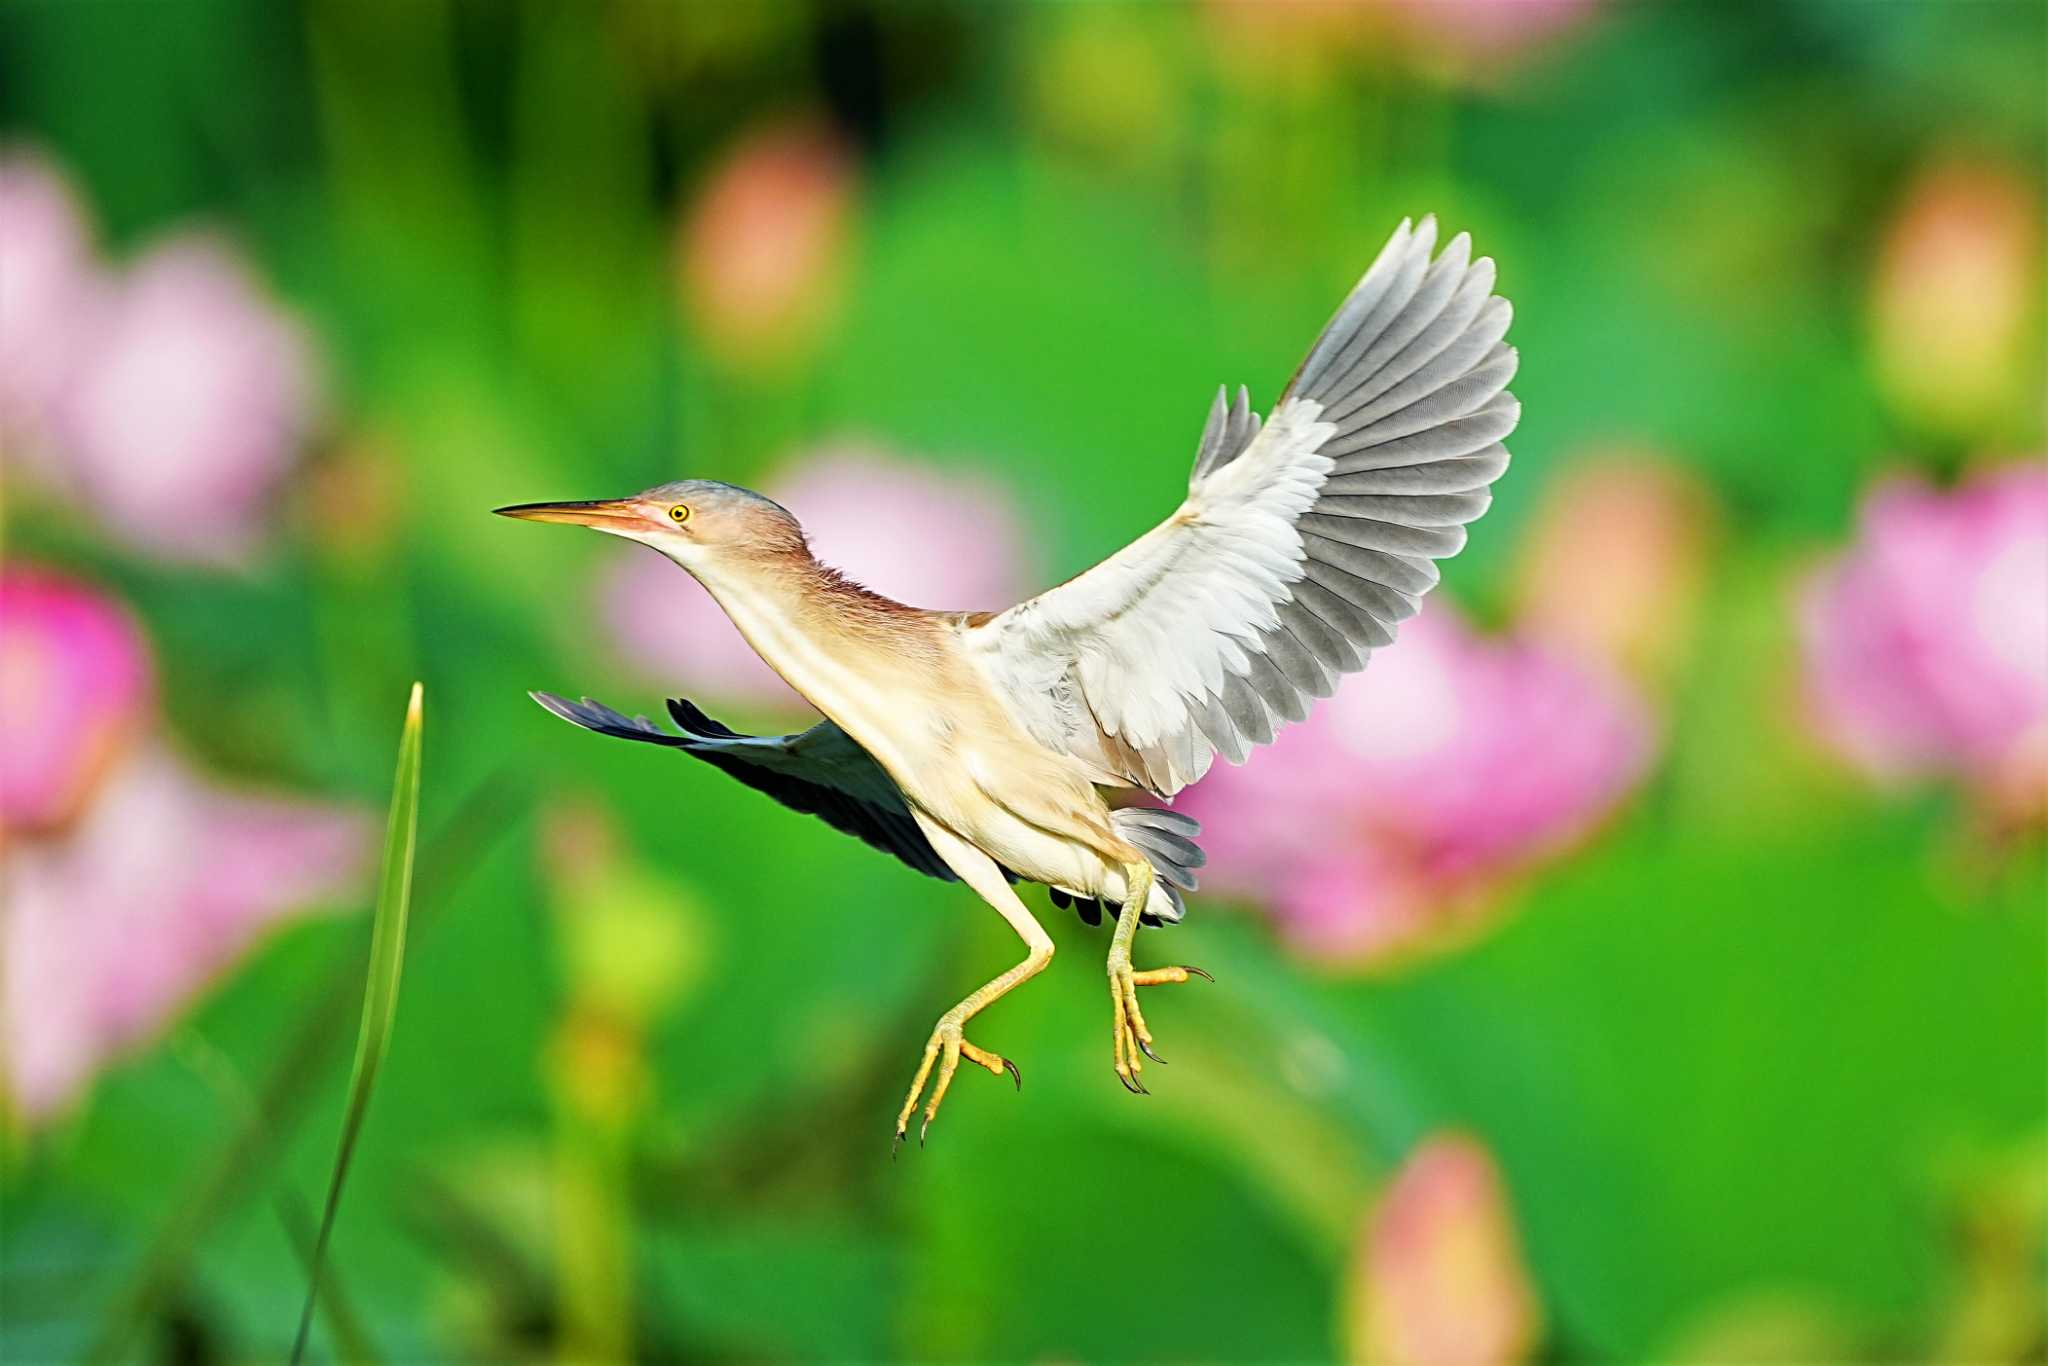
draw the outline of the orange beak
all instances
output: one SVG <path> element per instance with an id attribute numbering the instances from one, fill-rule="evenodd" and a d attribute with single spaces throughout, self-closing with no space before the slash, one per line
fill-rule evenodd
<path id="1" fill-rule="evenodd" d="M 522 520 L 579 525 L 605 531 L 644 530 L 652 521 L 630 500 L 597 500 L 593 501 L 548 502 L 513 505 L 494 509 L 495 514 Z"/>

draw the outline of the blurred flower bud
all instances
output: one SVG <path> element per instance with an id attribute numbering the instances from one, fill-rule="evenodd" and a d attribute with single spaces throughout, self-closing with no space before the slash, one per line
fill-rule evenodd
<path id="1" fill-rule="evenodd" d="M 355 434 L 308 467 L 301 488 L 297 519 L 307 540 L 333 563 L 359 568 L 373 566 L 385 558 L 397 541 L 404 503 L 403 461 L 388 438 L 372 432 Z"/>
<path id="2" fill-rule="evenodd" d="M 741 139 L 711 170 L 680 225 L 680 285 L 687 312 L 709 350 L 731 365 L 747 370 L 774 370 L 806 354 L 840 305 L 857 191 L 857 165 L 851 152 L 824 126 L 806 121 L 763 128 Z"/>
<path id="3" fill-rule="evenodd" d="M 1609 672 L 1518 640 L 1488 641 L 1474 636 L 1446 599 L 1433 596 L 1391 647 L 1242 767 L 1217 766 L 1182 801 L 1202 822 L 1212 884 L 1261 898 L 1297 949 L 1349 961 L 1372 961 L 1450 936 L 1493 900 L 1501 883 L 1579 841 L 1611 813 L 1642 776 L 1654 748 L 1652 727 L 1641 699 Z"/>
<path id="4" fill-rule="evenodd" d="M 1823 737 L 1867 777 L 1889 784 L 1930 776 L 1956 776 L 1996 801 L 2000 792 L 2040 793 L 2048 775 L 2014 771 L 2041 762 L 2048 712 L 2048 463 L 2032 461 L 1979 471 L 1954 490 L 1938 491 L 1910 477 L 1883 482 L 1865 499 L 1858 542 L 1813 575 L 1804 588 L 1799 611 L 1809 709 Z"/>
<path id="5" fill-rule="evenodd" d="M 133 547 L 164 559 L 218 565 L 239 564 L 256 548 L 312 417 L 315 384 L 312 348 L 300 327 L 263 296 L 237 253 L 221 240 L 191 235 L 158 245 L 130 269 L 93 322 L 90 361 L 79 369 L 64 393 L 54 434 L 69 468 L 75 498 Z"/>
<path id="6" fill-rule="evenodd" d="M 2040 302 L 2041 189 L 2015 170 L 1992 164 L 1952 160 L 1929 167 L 1911 184 L 1884 238 L 1872 287 L 1871 320 L 1877 375 L 1890 399 L 1909 416 L 1947 435 L 1982 435 L 2039 375 L 2039 356 L 2028 357 L 2031 322 Z"/>
<path id="7" fill-rule="evenodd" d="M 1380 23 L 1375 0 L 1205 0 L 1201 13 L 1223 70 L 1253 80 L 1268 79 L 1275 63 L 1352 61 L 1360 44 Z"/>
<path id="8" fill-rule="evenodd" d="M 1043 21 L 1032 26 L 1035 42 L 1026 71 L 1033 120 L 1052 141 L 1072 151 L 1098 173 L 1129 173 L 1161 164 L 1176 126 L 1185 126 L 1188 117 L 1175 106 L 1182 85 L 1157 58 L 1159 12 L 1142 6 L 1062 6 L 1043 11 Z"/>
<path id="9" fill-rule="evenodd" d="M 1871 1361 L 1873 1354 L 1859 1346 L 1852 1331 L 1826 1303 L 1798 1293 L 1782 1290 L 1754 1292 L 1713 1305 L 1686 1327 L 1656 1359 L 1680 1366 L 1737 1366 L 1742 1363 L 1757 1364 Z"/>
<path id="10" fill-rule="evenodd" d="M 1940 1338 L 1928 1358 L 1936 1361 L 2021 1362 L 2039 1354 L 2039 1345 L 2048 1340 L 2048 1298 L 2042 1294 L 2042 1269 L 2048 1265 L 2048 1135 L 2037 1132 L 2006 1150 L 1964 1155 L 1962 1168 L 1951 1173 L 1951 1222 L 1958 1259 Z"/>
<path id="11" fill-rule="evenodd" d="M 147 644 L 133 619 L 119 603 L 86 585 L 28 565 L 0 567 L 0 848 L 24 833 L 41 833 L 66 825 L 77 816 L 146 727 L 153 702 L 152 669 Z"/>
<path id="12" fill-rule="evenodd" d="M 1401 1166 L 1363 1229 L 1354 1265 L 1350 1307 L 1350 1361 L 1386 1366 L 1480 1366 L 1527 1360 L 1540 1331 L 1541 1310 L 1524 1263 L 1514 1222 L 1496 1163 L 1477 1139 L 1442 1132 L 1422 1141 Z"/>
<path id="13" fill-rule="evenodd" d="M 863 445 L 831 445 L 810 453 L 768 481 L 764 491 L 799 518 L 819 557 L 875 591 L 916 603 L 940 584 L 950 600 L 937 606 L 970 610 L 1005 607 L 1024 594 L 1024 537 L 1002 492 L 977 476 L 925 468 Z M 602 585 L 603 607 L 615 646 L 630 664 L 654 682 L 782 712 L 806 712 L 807 705 L 762 662 L 710 596 L 668 562 L 636 548 L 620 556 Z"/>
<path id="14" fill-rule="evenodd" d="M 11 843 L 0 907 L 0 1052 L 8 1092 L 18 1110 L 32 1121 L 48 1118 L 70 1101 L 114 1055 L 158 1030 L 265 932 L 293 912 L 357 888 L 371 847 L 372 823 L 359 811 L 313 802 L 219 791 L 160 746 L 147 745 L 122 763 L 73 829 L 59 839 Z"/>
<path id="15" fill-rule="evenodd" d="M 704 919 L 693 898 L 681 886 L 640 866 L 626 851 L 609 814 L 592 802 L 563 802 L 545 813 L 542 844 L 549 884 L 558 907 L 564 962 L 571 996 L 633 1037 L 660 1012 L 675 1004 L 699 976 L 705 954 Z"/>
<path id="16" fill-rule="evenodd" d="M 51 412 L 78 359 L 87 324 L 106 285 L 94 257 L 90 231 L 71 188 L 59 171 L 35 152 L 12 147 L 0 152 L 0 450 L 9 471 L 25 468 L 46 483 L 54 477 L 54 460 L 48 445 Z"/>
<path id="17" fill-rule="evenodd" d="M 1421 55 L 1470 69 L 1496 68 L 1527 57 L 1586 20 L 1598 6 L 1600 0 L 1380 0 L 1409 46 Z"/>
<path id="18" fill-rule="evenodd" d="M 1622 451 L 1578 462 L 1548 485 L 1522 549 L 1522 571 L 1517 577 L 1518 624 L 1534 637 L 1651 681 L 1667 680 L 1691 640 L 1713 523 L 1711 494 L 1703 484 L 1679 466 L 1644 452 Z"/>

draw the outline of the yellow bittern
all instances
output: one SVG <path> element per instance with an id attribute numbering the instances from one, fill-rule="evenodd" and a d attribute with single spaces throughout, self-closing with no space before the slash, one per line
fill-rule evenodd
<path id="1" fill-rule="evenodd" d="M 509 517 L 589 526 L 658 549 L 707 588 L 757 653 L 826 718 L 803 733 L 773 737 L 741 736 L 681 699 L 668 703 L 680 735 L 592 702 L 535 694 L 553 712 L 593 731 L 675 747 L 936 877 L 963 882 L 997 910 L 1024 941 L 1026 956 L 939 1017 L 895 1126 L 899 1145 L 929 1082 L 921 1139 L 964 1058 L 1000 1076 L 1015 1065 L 964 1037 L 970 1020 L 1051 961 L 1055 946 L 1011 884 L 1041 882 L 1096 924 L 1106 903 L 1120 906 L 1107 958 L 1115 1075 L 1134 1091 L 1154 1041 L 1139 1003 L 1139 988 L 1188 981 L 1192 968 L 1135 969 L 1130 952 L 1138 925 L 1177 922 L 1201 861 L 1193 819 L 1140 801 L 1169 798 L 1204 774 L 1218 753 L 1236 764 L 1392 640 L 1489 502 L 1520 407 L 1505 388 L 1517 365 L 1491 260 L 1473 258 L 1463 233 L 1435 255 L 1436 224 L 1401 225 L 1318 339 L 1266 422 L 1220 391 L 1203 430 L 1186 498 L 1167 520 L 1090 571 L 998 613 L 913 609 L 870 591 L 816 560 L 795 517 L 763 496 L 723 483 L 687 479 L 610 501 L 529 504 L 497 509 Z"/>

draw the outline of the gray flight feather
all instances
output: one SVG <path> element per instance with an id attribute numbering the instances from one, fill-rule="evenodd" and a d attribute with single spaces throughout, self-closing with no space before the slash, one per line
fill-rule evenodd
<path id="1" fill-rule="evenodd" d="M 1248 447 L 1261 428 L 1261 418 L 1251 409 L 1248 390 L 1241 385 L 1234 405 L 1229 403 L 1227 386 L 1220 385 L 1199 445 L 1191 482 L 1198 480 L 1233 460 Z"/>
<path id="2" fill-rule="evenodd" d="M 1377 620 L 1392 627 L 1414 615 L 1420 606 L 1419 599 L 1367 578 L 1359 577 L 1327 561 L 1312 558 L 1307 567 L 1307 579 L 1358 607 L 1371 613 Z"/>
<path id="3" fill-rule="evenodd" d="M 1426 495 L 1460 493 L 1486 489 L 1509 463 L 1506 449 L 1497 443 L 1474 455 L 1450 458 L 1423 465 L 1406 465 L 1332 474 L 1323 486 L 1325 494 L 1366 495 Z"/>
<path id="4" fill-rule="evenodd" d="M 1317 617 L 1343 633 L 1346 641 L 1367 651 L 1393 644 L 1394 634 L 1392 628 L 1309 577 L 1294 585 L 1296 599 L 1315 613 Z"/>

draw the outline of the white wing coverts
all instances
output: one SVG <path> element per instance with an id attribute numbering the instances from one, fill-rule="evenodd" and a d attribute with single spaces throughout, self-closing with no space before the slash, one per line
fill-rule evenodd
<path id="1" fill-rule="evenodd" d="M 1510 457 L 1501 442 L 1515 427 L 1520 407 L 1506 390 L 1517 356 L 1503 341 L 1512 308 L 1492 291 L 1495 269 L 1460 233 L 1432 260 L 1437 226 L 1427 217 L 1417 227 L 1405 220 L 1321 335 L 1262 429 L 1242 387 L 1232 408 L 1220 391 L 1203 434 L 1185 502 L 1165 522 L 1094 568 L 969 630 L 977 656 L 1036 740 L 1095 767 L 1102 782 L 1137 785 L 1167 797 L 1201 777 L 1219 752 L 1235 764 L 1366 662 L 1437 581 L 1435 560 L 1456 554 Z"/>

